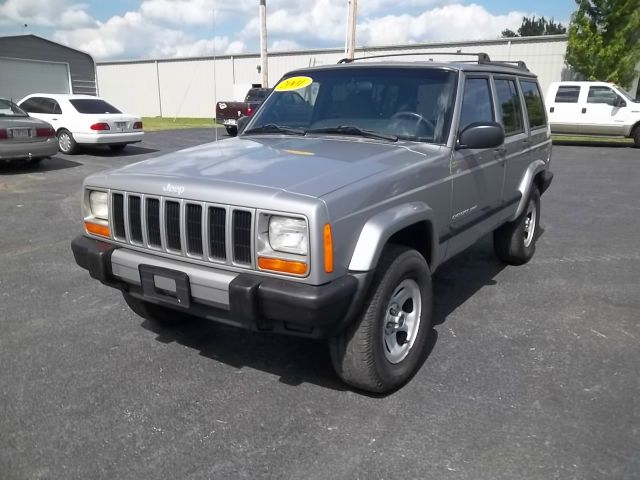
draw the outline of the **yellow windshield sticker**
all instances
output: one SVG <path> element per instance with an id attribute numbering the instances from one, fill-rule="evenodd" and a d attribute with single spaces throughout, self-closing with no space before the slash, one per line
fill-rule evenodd
<path id="1" fill-rule="evenodd" d="M 295 76 L 284 80 L 278 84 L 275 88 L 275 92 L 282 92 L 296 90 L 301 89 L 308 86 L 313 82 L 312 78 L 305 76 Z"/>

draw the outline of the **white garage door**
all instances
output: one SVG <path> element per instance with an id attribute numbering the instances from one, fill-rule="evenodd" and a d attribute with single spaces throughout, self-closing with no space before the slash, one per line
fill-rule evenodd
<path id="1" fill-rule="evenodd" d="M 68 64 L 64 63 L 20 60 L 5 58 L 0 58 L 0 97 L 8 98 L 17 101 L 32 93 L 70 93 L 70 77 Z"/>

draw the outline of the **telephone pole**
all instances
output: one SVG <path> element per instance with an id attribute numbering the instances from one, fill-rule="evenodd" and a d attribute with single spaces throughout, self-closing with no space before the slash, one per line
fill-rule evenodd
<path id="1" fill-rule="evenodd" d="M 268 69 L 267 46 L 267 38 L 266 15 L 266 0 L 259 0 L 260 18 L 260 36 L 261 58 L 261 73 L 262 79 L 261 83 L 263 88 L 268 88 Z"/>
<path id="2" fill-rule="evenodd" d="M 347 58 L 352 59 L 354 58 L 355 51 L 356 35 L 356 28 L 357 6 L 357 0 L 348 0 L 348 12 L 346 37 L 345 54 Z"/>

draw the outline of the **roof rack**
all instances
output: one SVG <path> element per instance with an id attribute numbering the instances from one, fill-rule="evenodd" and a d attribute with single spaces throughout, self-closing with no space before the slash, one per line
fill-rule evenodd
<path id="1" fill-rule="evenodd" d="M 478 64 L 489 65 L 503 66 L 522 69 L 523 70 L 529 71 L 524 61 L 492 61 L 487 53 L 483 52 L 463 52 L 457 51 L 455 52 L 424 52 L 387 54 L 368 56 L 350 59 L 348 58 L 344 58 L 338 61 L 338 64 L 344 64 L 351 63 L 357 60 L 405 56 L 427 55 L 430 56 L 438 55 L 449 56 L 476 56 Z M 468 64 L 476 61 L 471 60 L 461 61 Z"/>

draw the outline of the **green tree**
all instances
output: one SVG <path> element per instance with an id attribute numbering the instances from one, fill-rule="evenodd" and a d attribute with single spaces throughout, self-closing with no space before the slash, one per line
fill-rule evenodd
<path id="1" fill-rule="evenodd" d="M 539 18 L 534 17 L 523 17 L 521 26 L 518 29 L 517 33 L 509 29 L 502 30 L 502 38 L 510 38 L 517 37 L 551 35 L 566 33 L 566 28 L 560 22 L 556 23 L 553 18 L 547 20 L 544 16 Z"/>
<path id="2" fill-rule="evenodd" d="M 569 35 L 566 62 L 577 72 L 583 75 L 589 80 L 611 81 L 627 87 L 631 84 L 636 74 L 636 67 L 640 59 L 640 0 L 576 0 L 579 9 L 573 14 L 569 29 Z"/>

